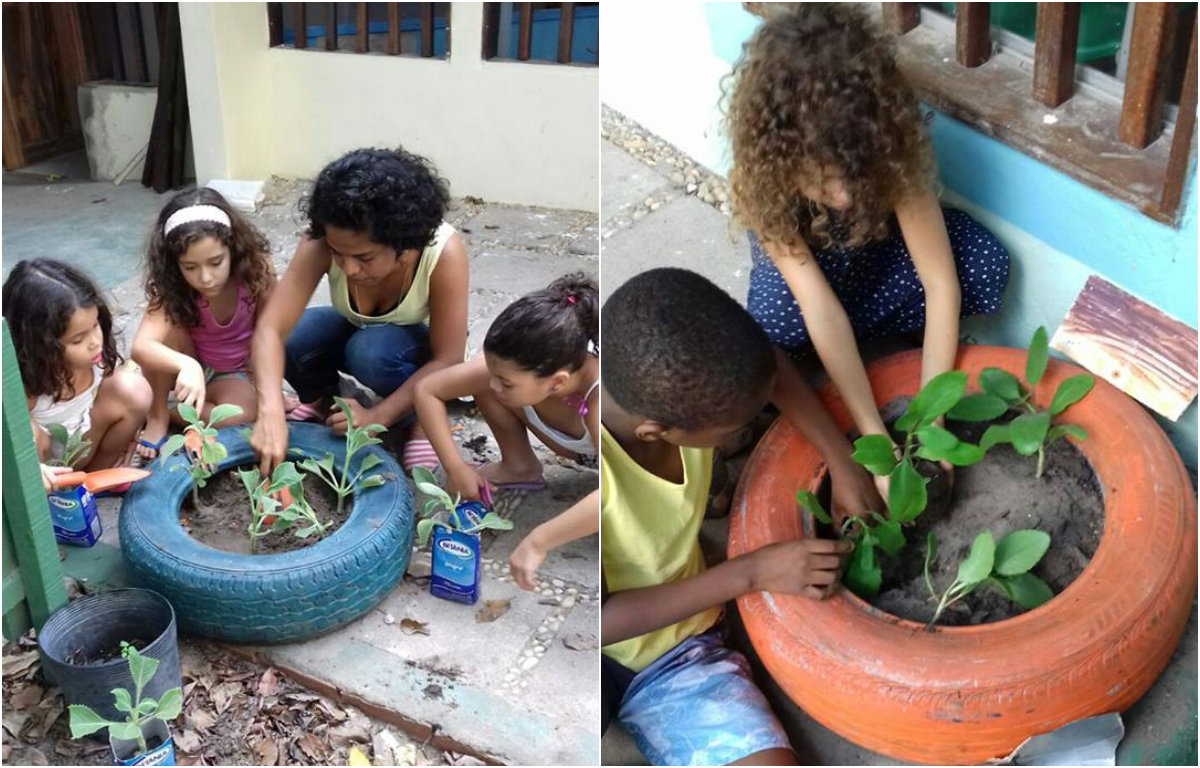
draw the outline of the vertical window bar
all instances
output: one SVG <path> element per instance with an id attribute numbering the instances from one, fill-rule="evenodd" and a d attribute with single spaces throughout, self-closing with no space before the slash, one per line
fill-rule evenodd
<path id="1" fill-rule="evenodd" d="M 574 2 L 562 2 L 560 13 L 557 58 L 558 63 L 570 63 L 574 22 Z"/>
<path id="2" fill-rule="evenodd" d="M 433 56 L 434 21 L 433 4 L 430 2 L 420 3 L 421 47 L 421 56 L 427 58 Z"/>
<path id="3" fill-rule="evenodd" d="M 956 57 L 959 64 L 969 68 L 980 66 L 990 58 L 991 50 L 989 11 L 990 3 L 961 2 L 956 4 Z"/>
<path id="4" fill-rule="evenodd" d="M 1072 96 L 1073 91 L 1080 11 L 1079 3 L 1038 3 L 1037 11 L 1033 95 L 1037 101 L 1049 107 L 1057 107 Z"/>
<path id="5" fill-rule="evenodd" d="M 283 3 L 274 2 L 268 4 L 269 46 L 274 47 L 283 44 Z"/>
<path id="6" fill-rule="evenodd" d="M 902 35 L 915 28 L 919 25 L 920 13 L 919 3 L 913 2 L 891 2 L 887 3 L 881 3 L 884 27 L 890 34 Z"/>
<path id="7" fill-rule="evenodd" d="M 294 49 L 301 50 L 307 48 L 307 24 L 305 3 L 301 2 L 293 3 L 293 19 L 294 41 Z"/>
<path id="8" fill-rule="evenodd" d="M 324 45 L 325 51 L 334 51 L 338 50 L 337 14 L 337 3 L 325 3 L 325 9 L 326 27 Z"/>
<path id="9" fill-rule="evenodd" d="M 1187 69 L 1182 88 L 1170 154 L 1168 160 L 1160 206 L 1160 211 L 1168 215 L 1176 215 L 1181 201 L 1183 188 L 1190 162 L 1191 151 L 1195 144 L 1195 132 L 1197 101 L 1197 40 L 1196 23 L 1191 24 L 1191 38 Z"/>
<path id="10" fill-rule="evenodd" d="M 521 61 L 526 61 L 530 58 L 531 50 L 532 24 L 532 3 L 518 3 L 519 17 L 518 51 L 517 58 Z"/>
<path id="11" fill-rule="evenodd" d="M 356 8 L 355 33 L 355 49 L 356 53 L 365 53 L 369 52 L 369 21 L 368 4 L 361 2 L 355 4 Z"/>
<path id="12" fill-rule="evenodd" d="M 401 3 L 387 3 L 388 21 L 388 32 L 387 53 L 390 55 L 397 55 L 401 53 L 400 32 L 401 18 L 400 7 Z"/>
<path id="13" fill-rule="evenodd" d="M 1162 133 L 1167 80 L 1166 71 L 1171 39 L 1171 22 L 1175 16 L 1170 3 L 1147 3 L 1136 3 L 1123 102 L 1118 132 L 1119 139 L 1136 148 L 1145 148 Z"/>

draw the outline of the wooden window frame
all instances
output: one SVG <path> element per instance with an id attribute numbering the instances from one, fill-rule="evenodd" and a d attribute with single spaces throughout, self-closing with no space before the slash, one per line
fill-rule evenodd
<path id="1" fill-rule="evenodd" d="M 518 19 L 517 55 L 515 59 L 501 56 L 499 51 L 498 30 L 501 25 L 501 2 L 484 2 L 482 58 L 486 61 L 511 62 L 546 65 L 565 65 L 594 68 L 599 67 L 598 63 L 571 60 L 571 49 L 573 44 L 575 11 L 578 4 L 573 2 L 561 2 L 556 57 L 552 60 L 531 58 L 531 49 L 533 18 L 533 3 L 512 3 L 514 12 Z"/>
<path id="2" fill-rule="evenodd" d="M 268 14 L 269 48 L 283 48 L 285 17 L 290 19 L 293 32 L 293 50 L 321 50 L 327 52 L 362 54 L 370 53 L 448 61 L 451 54 L 451 38 L 452 10 L 447 8 L 446 53 L 442 56 L 434 56 L 434 3 L 420 3 L 420 29 L 418 51 L 409 53 L 401 53 L 400 3 L 386 3 L 388 19 L 387 39 L 383 50 L 371 50 L 370 41 L 368 3 L 322 3 L 318 14 L 326 30 L 320 45 L 309 47 L 306 34 L 299 34 L 296 30 L 305 30 L 309 19 L 305 3 L 290 3 L 268 2 L 267 7 Z M 355 9 L 354 51 L 343 51 L 339 48 L 336 18 L 339 5 L 353 5 Z"/>

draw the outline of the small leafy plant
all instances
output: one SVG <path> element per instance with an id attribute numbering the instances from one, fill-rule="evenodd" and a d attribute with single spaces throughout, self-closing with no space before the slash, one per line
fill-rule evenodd
<path id="1" fill-rule="evenodd" d="M 346 454 L 340 474 L 334 470 L 334 456 L 328 452 L 320 461 L 309 458 L 298 463 L 300 467 L 320 478 L 338 495 L 337 510 L 339 514 L 343 511 L 345 497 L 350 494 L 385 484 L 384 476 L 376 474 L 363 478 L 364 474 L 380 464 L 381 460 L 374 454 L 367 455 L 361 462 L 357 472 L 351 478 L 350 469 L 352 458 L 360 449 L 383 442 L 375 435 L 387 430 L 382 424 L 372 424 L 361 426 L 354 425 L 351 408 L 343 398 L 335 397 L 335 402 L 347 419 Z"/>
<path id="2" fill-rule="evenodd" d="M 141 727 L 149 721 L 156 719 L 168 723 L 178 717 L 182 708 L 182 692 L 178 687 L 166 691 L 158 700 L 142 697 L 143 688 L 154 676 L 159 664 L 158 660 L 140 655 L 132 645 L 121 642 L 122 656 L 127 660 L 135 689 L 133 694 L 122 688 L 113 689 L 114 705 L 119 712 L 128 713 L 128 718 L 123 722 L 108 721 L 89 707 L 82 705 L 69 705 L 71 737 L 77 739 L 107 728 L 112 739 L 137 740 L 140 755 L 149 749 Z"/>
<path id="3" fill-rule="evenodd" d="M 449 530 L 470 534 L 486 529 L 501 530 L 512 530 L 513 522 L 489 511 L 475 524 L 463 519 L 457 510 L 462 495 L 457 495 L 453 498 L 437 484 L 436 478 L 427 468 L 417 467 L 412 471 L 416 488 L 429 496 L 422 508 L 423 519 L 418 522 L 417 527 L 418 539 L 421 546 L 426 544 L 435 526 L 441 526 Z"/>
<path id="4" fill-rule="evenodd" d="M 62 424 L 50 424 L 45 427 L 51 441 L 51 455 L 59 453 L 59 459 L 52 458 L 44 462 L 50 466 L 74 467 L 75 462 L 87 455 L 91 449 L 91 442 L 79 433 L 70 433 Z M 60 447 L 56 452 L 55 447 Z"/>
<path id="5" fill-rule="evenodd" d="M 177 412 L 188 423 L 182 434 L 171 435 L 160 452 L 160 460 L 164 461 L 183 447 L 187 447 L 191 462 L 187 470 L 193 479 L 193 502 L 197 509 L 201 508 L 198 491 L 214 473 L 214 467 L 228 456 L 227 448 L 216 439 L 218 432 L 213 425 L 243 413 L 243 408 L 233 404 L 216 405 L 211 411 L 208 422 L 203 421 L 195 409 L 186 403 L 179 403 Z"/>
<path id="6" fill-rule="evenodd" d="M 1039 327 L 1034 334 L 1027 353 L 1024 386 L 1013 374 L 998 368 L 986 368 L 979 373 L 979 383 L 982 394 L 967 396 L 948 414 L 949 418 L 976 421 L 997 418 L 1011 408 L 1023 408 L 1027 411 L 1008 423 L 989 426 L 979 444 L 985 450 L 997 444 L 1008 443 L 1021 456 L 1037 455 L 1036 477 L 1043 477 L 1046 448 L 1057 440 L 1069 435 L 1079 440 L 1087 439 L 1087 432 L 1078 426 L 1069 424 L 1051 425 L 1051 420 L 1087 395 L 1094 386 L 1095 378 L 1085 373 L 1070 377 L 1060 383 L 1047 411 L 1041 411 L 1030 402 L 1031 391 L 1041 380 L 1048 364 L 1048 339 L 1045 327 Z"/>
<path id="7" fill-rule="evenodd" d="M 292 462 L 285 462 L 277 466 L 269 479 L 263 479 L 258 468 L 238 470 L 238 474 L 250 498 L 251 506 L 251 521 L 247 529 L 253 547 L 257 548 L 260 540 L 271 533 L 291 531 L 296 538 L 305 539 L 314 535 L 323 536 L 332 522 L 322 523 L 303 495 L 303 477 Z"/>
<path id="8" fill-rule="evenodd" d="M 924 572 L 926 585 L 937 607 L 926 628 L 932 627 L 948 607 L 966 596 L 981 584 L 989 584 L 1000 590 L 1011 600 L 1027 610 L 1036 607 L 1053 597 L 1053 592 L 1047 584 L 1029 571 L 1040 561 L 1049 547 L 1051 540 L 1049 535 L 1039 530 L 1023 529 L 1010 532 L 995 543 L 990 531 L 982 531 L 973 541 L 967 557 L 960 564 L 955 579 L 940 596 L 934 588 L 930 574 L 930 566 L 936 556 L 936 538 L 932 532 L 928 533 Z"/>

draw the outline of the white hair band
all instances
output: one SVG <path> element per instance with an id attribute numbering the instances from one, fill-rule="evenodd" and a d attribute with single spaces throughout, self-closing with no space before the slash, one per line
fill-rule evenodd
<path id="1" fill-rule="evenodd" d="M 178 210 L 171 215 L 164 224 L 163 233 L 164 237 L 177 227 L 183 224 L 199 221 L 209 221 L 221 224 L 227 227 L 231 226 L 230 218 L 224 211 L 214 205 L 192 205 Z"/>

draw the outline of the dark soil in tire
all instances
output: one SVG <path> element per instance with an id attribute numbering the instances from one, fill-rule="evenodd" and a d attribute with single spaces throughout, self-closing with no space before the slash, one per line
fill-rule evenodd
<path id="1" fill-rule="evenodd" d="M 1057 595 L 1081 574 L 1098 548 L 1104 525 L 1104 501 L 1099 481 L 1086 457 L 1066 439 L 1056 441 L 1047 451 L 1043 477 L 1036 478 L 1036 456 L 1024 458 L 1007 445 L 994 446 L 979 464 L 955 468 L 952 491 L 946 499 L 946 484 L 940 476 L 929 483 L 929 505 L 913 527 L 905 530 L 907 545 L 896 558 L 883 558 L 883 586 L 873 605 L 893 615 L 925 624 L 932 616 L 936 601 L 932 600 L 923 575 L 928 533 L 932 530 L 937 540 L 936 557 L 929 570 L 934 588 L 941 593 L 951 584 L 975 537 L 987 528 L 996 540 L 1016 529 L 1038 529 L 1052 536 L 1050 548 L 1033 570 Z M 1025 611 L 992 586 L 982 585 L 941 614 L 938 625 L 965 626 L 1006 620 Z M 982 423 L 947 422 L 947 428 L 963 440 L 977 444 L 990 423 L 1002 423 L 1018 415 L 1012 412 L 994 422 Z M 901 414 L 909 399 L 904 397 L 883 410 L 887 423 Z M 925 474 L 942 474 L 936 464 L 921 468 Z"/>
<path id="2" fill-rule="evenodd" d="M 247 529 L 251 519 L 248 495 L 235 469 L 214 475 L 199 492 L 201 509 L 196 510 L 191 493 L 186 496 L 179 513 L 180 524 L 191 538 L 216 549 L 239 554 L 270 554 L 288 552 L 311 546 L 323 538 L 316 535 L 304 539 L 298 538 L 290 531 L 274 532 L 260 539 L 257 550 L 252 549 Z M 348 518 L 353 504 L 353 497 L 348 497 L 343 512 L 337 514 L 337 495 L 319 478 L 308 475 L 303 481 L 304 495 L 321 522 L 334 521 L 323 536 L 328 537 Z"/>

